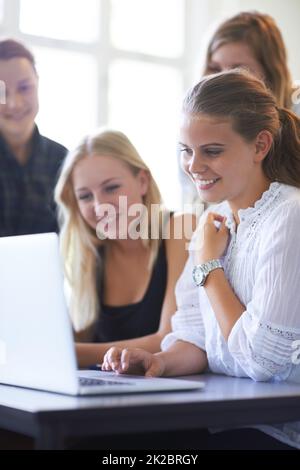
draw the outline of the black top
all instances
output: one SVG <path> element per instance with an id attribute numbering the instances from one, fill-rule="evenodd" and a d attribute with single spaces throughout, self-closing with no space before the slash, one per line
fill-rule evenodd
<path id="1" fill-rule="evenodd" d="M 65 147 L 41 135 L 36 127 L 33 134 L 31 155 L 25 165 L 20 164 L 10 150 L 0 134 L 0 236 L 7 236 L 58 231 L 53 193 L 60 167 L 67 151 Z"/>
<path id="2" fill-rule="evenodd" d="M 94 342 L 110 342 L 140 337 L 154 333 L 158 330 L 161 314 L 162 307 L 165 295 L 167 282 L 167 266 L 165 242 L 162 240 L 159 250 L 156 261 L 153 268 L 152 275 L 143 299 L 139 303 L 121 306 L 110 306 L 104 305 L 101 301 L 101 310 L 98 322 L 95 326 L 95 333 Z M 100 293 L 103 294 L 103 284 Z"/>

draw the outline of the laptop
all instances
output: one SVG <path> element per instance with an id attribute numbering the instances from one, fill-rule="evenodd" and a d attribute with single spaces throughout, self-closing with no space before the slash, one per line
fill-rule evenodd
<path id="1" fill-rule="evenodd" d="M 63 271 L 59 248 L 58 236 L 53 233 L 0 238 L 0 383 L 72 395 L 112 394 L 200 389 L 204 383 L 196 381 L 161 378 L 149 378 L 124 375 L 118 375 L 112 372 L 89 370 L 77 370 L 77 365 L 72 328 L 66 304 L 63 285 Z"/>

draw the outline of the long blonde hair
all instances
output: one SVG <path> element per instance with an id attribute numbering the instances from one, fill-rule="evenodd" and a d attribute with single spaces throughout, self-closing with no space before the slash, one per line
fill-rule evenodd
<path id="1" fill-rule="evenodd" d="M 75 166 L 81 159 L 104 155 L 111 156 L 125 162 L 135 175 L 142 169 L 148 172 L 149 178 L 149 186 L 143 202 L 148 211 L 148 226 L 149 232 L 162 234 L 162 228 L 164 211 L 160 191 L 150 171 L 131 142 L 123 133 L 112 130 L 100 130 L 94 134 L 86 136 L 76 148 L 68 154 L 64 162 L 60 176 L 55 189 L 55 199 L 58 206 L 58 212 L 61 230 L 60 235 L 61 250 L 64 263 L 65 275 L 71 289 L 70 302 L 70 312 L 75 332 L 86 330 L 94 324 L 98 317 L 100 310 L 99 296 L 97 286 L 100 280 L 96 274 L 102 272 L 103 260 L 99 248 L 106 241 L 101 241 L 97 238 L 96 233 L 84 220 L 79 210 L 72 184 L 72 173 Z M 150 248 L 150 267 L 152 267 L 158 252 L 160 240 L 149 237 L 142 242 Z M 151 204 L 156 204 L 161 207 L 159 216 L 157 220 L 151 220 Z"/>
<path id="2" fill-rule="evenodd" d="M 209 66 L 212 55 L 220 46 L 233 42 L 242 42 L 248 45 L 252 51 L 254 56 L 263 69 L 265 74 L 265 81 L 267 85 L 273 93 L 277 101 L 278 106 L 289 108 L 292 106 L 292 81 L 287 62 L 287 54 L 285 45 L 280 31 L 275 21 L 271 16 L 255 11 L 246 11 L 238 14 L 222 22 L 213 35 L 211 39 L 207 50 L 206 61 L 204 68 L 204 76 L 212 72 Z"/>

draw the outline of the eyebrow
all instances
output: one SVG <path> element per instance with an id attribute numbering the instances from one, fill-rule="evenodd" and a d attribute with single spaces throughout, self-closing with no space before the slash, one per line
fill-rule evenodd
<path id="1" fill-rule="evenodd" d="M 237 64 L 232 64 L 231 68 L 233 69 L 236 68 L 249 68 L 248 63 L 247 65 L 242 63 L 235 63 Z"/>
<path id="2" fill-rule="evenodd" d="M 239 68 L 249 68 L 249 65 L 244 63 L 234 63 L 230 65 L 230 69 Z M 221 64 L 217 61 L 212 60 L 208 62 L 208 67 L 221 67 Z"/>
<path id="3" fill-rule="evenodd" d="M 217 142 L 212 142 L 210 143 L 204 144 L 199 146 L 200 148 L 204 148 L 208 146 L 217 146 L 222 147 L 226 144 L 222 144 Z M 191 148 L 188 145 L 181 142 L 179 142 L 179 146 L 180 145 L 184 147 L 188 147 Z"/>
<path id="4" fill-rule="evenodd" d="M 25 79 L 18 80 L 18 84 L 24 84 L 32 81 L 33 80 L 29 77 L 27 78 L 23 78 Z"/>
<path id="5" fill-rule="evenodd" d="M 109 178 L 103 181 L 99 186 L 101 187 L 110 182 L 113 180 L 120 179 L 120 177 L 111 177 L 113 178 Z M 77 188 L 75 191 L 77 192 L 87 190 L 89 189 L 85 187 L 80 187 L 82 188 Z"/>

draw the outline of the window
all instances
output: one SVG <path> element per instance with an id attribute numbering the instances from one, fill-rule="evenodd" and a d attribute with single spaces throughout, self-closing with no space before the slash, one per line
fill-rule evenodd
<path id="1" fill-rule="evenodd" d="M 164 196 L 168 198 L 169 205 L 174 204 L 173 191 L 179 192 L 179 188 L 176 184 L 178 179 L 178 172 L 176 156 L 176 149 L 179 114 L 179 105 L 182 93 L 182 82 L 180 73 L 174 68 L 161 65 L 156 65 L 140 61 L 118 60 L 111 66 L 109 80 L 110 85 L 109 89 L 108 122 L 112 127 L 124 131 L 136 146 L 139 152 L 150 168 L 160 188 L 165 188 Z M 172 191 L 168 192 L 167 184 L 171 186 Z M 170 180 L 174 184 L 170 185 Z"/>
<path id="2" fill-rule="evenodd" d="M 65 40 L 88 43 L 96 40 L 99 34 L 98 21 L 100 13 L 100 4 L 98 0 L 21 0 L 20 5 L 20 22 L 19 26 L 21 31 L 27 34 Z"/>
<path id="3" fill-rule="evenodd" d="M 97 115 L 95 103 L 97 102 L 97 66 L 94 57 L 88 54 L 45 47 L 33 47 L 32 50 L 35 56 L 37 68 L 40 78 L 39 88 L 40 102 L 40 111 L 37 119 L 37 123 L 42 131 L 49 137 L 69 146 L 75 145 L 83 136 L 96 126 L 97 120 Z"/>
<path id="4" fill-rule="evenodd" d="M 133 0 L 112 0 L 111 32 L 113 45 L 118 48 L 125 50 L 164 57 L 180 57 L 184 50 L 184 0 L 153 0 L 149 1 Z"/>
<path id="5" fill-rule="evenodd" d="M 2 23 L 4 18 L 4 0 L 0 0 L 0 23 Z"/>
<path id="6" fill-rule="evenodd" d="M 199 0 L 4 0 L 0 1 L 0 22 L 3 15 L 0 31 L 3 35 L 18 38 L 26 43 L 35 54 L 40 81 L 40 110 L 37 120 L 40 130 L 43 134 L 71 148 L 88 132 L 99 126 L 107 125 L 126 133 L 149 166 L 161 189 L 166 205 L 172 209 L 179 207 L 181 202 L 176 151 L 179 110 L 184 89 L 186 88 L 189 71 L 187 65 L 189 58 L 186 24 L 188 15 L 192 15 L 191 6 Z"/>

